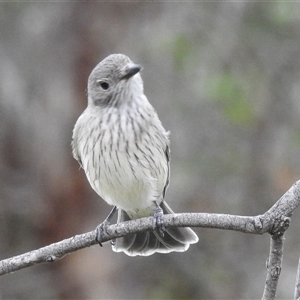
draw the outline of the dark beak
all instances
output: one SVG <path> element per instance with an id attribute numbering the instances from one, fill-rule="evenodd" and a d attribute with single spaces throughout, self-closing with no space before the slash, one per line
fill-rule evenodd
<path id="1" fill-rule="evenodd" d="M 130 78 L 139 72 L 141 69 L 142 68 L 141 65 L 132 63 L 126 66 L 124 70 L 124 75 L 120 78 L 123 79 L 128 79 Z"/>

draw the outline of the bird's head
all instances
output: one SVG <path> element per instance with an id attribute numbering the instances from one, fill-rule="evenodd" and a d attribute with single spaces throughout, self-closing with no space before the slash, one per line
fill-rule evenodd
<path id="1" fill-rule="evenodd" d="M 116 106 L 121 105 L 125 101 L 129 101 L 136 94 L 143 93 L 143 83 L 140 74 L 141 66 L 132 62 L 126 55 L 120 54 L 111 54 L 103 60 L 94 68 L 89 77 L 88 82 L 88 97 L 89 105 L 104 107 L 109 106 Z"/>

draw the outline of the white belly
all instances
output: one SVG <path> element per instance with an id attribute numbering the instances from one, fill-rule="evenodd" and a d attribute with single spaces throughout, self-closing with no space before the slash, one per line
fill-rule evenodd
<path id="1" fill-rule="evenodd" d="M 149 213 L 155 208 L 154 201 L 161 202 L 162 200 L 162 191 L 159 191 L 160 187 L 159 188 L 158 178 L 151 177 L 150 171 L 138 165 L 136 161 L 126 155 L 126 153 L 120 153 L 112 152 L 111 155 L 103 155 L 100 159 L 100 168 L 97 170 L 92 168 L 88 168 L 89 170 L 94 169 L 89 174 L 88 178 L 93 189 L 110 205 L 115 205 L 129 213 L 129 215 L 146 216 L 153 213 Z"/>
<path id="2" fill-rule="evenodd" d="M 110 146 L 112 142 L 109 138 L 103 137 L 102 143 L 96 143 L 90 142 L 90 155 L 84 157 L 82 161 L 88 180 L 95 191 L 110 205 L 114 205 L 126 211 L 131 216 L 139 217 L 151 215 L 156 206 L 155 202 L 159 205 L 163 197 L 163 192 L 168 176 L 168 164 L 166 156 L 162 147 L 153 147 L 147 139 L 140 141 L 138 145 L 131 141 L 117 147 L 117 143 L 113 143 L 114 146 Z"/>
<path id="3" fill-rule="evenodd" d="M 168 139 L 168 135 L 163 128 L 155 113 L 152 115 L 145 113 L 137 124 L 136 121 L 137 114 L 131 115 L 135 110 L 132 108 L 120 115 L 118 110 L 111 108 L 108 112 L 101 114 L 101 118 L 96 114 L 91 114 L 87 111 L 78 121 L 79 124 L 85 124 L 82 126 L 78 125 L 78 129 L 75 133 L 77 146 L 76 151 L 80 158 L 87 177 L 93 189 L 110 205 L 114 205 L 126 211 L 130 217 L 139 217 L 152 215 L 155 207 L 155 201 L 158 205 L 162 201 L 164 190 L 168 180 L 169 165 L 168 159 L 165 152 L 169 143 Z"/>

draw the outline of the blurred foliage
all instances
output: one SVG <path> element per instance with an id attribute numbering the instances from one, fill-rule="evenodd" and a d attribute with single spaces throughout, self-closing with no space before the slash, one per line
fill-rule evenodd
<path id="1" fill-rule="evenodd" d="M 270 9 L 269 16 L 270 14 L 270 19 L 274 20 L 274 23 L 278 25 L 283 25 L 287 24 L 293 20 L 293 18 L 297 17 L 293 8 L 293 4 L 290 2 L 285 2 L 281 1 L 283 2 L 278 2 L 274 3 Z"/>
<path id="2" fill-rule="evenodd" d="M 208 96 L 217 101 L 222 108 L 225 115 L 229 121 L 237 125 L 243 125 L 252 123 L 255 121 L 253 111 L 248 98 L 242 86 L 239 82 L 238 78 L 229 73 L 226 73 L 215 76 L 218 77 L 209 80 L 210 84 L 209 89 Z"/>
<path id="3" fill-rule="evenodd" d="M 193 47 L 193 46 L 190 42 L 189 38 L 185 35 L 183 34 L 179 34 L 178 36 L 174 38 L 173 45 L 173 52 L 174 64 L 177 71 L 181 71 L 183 70 L 185 66 L 185 59 L 192 55 Z"/>

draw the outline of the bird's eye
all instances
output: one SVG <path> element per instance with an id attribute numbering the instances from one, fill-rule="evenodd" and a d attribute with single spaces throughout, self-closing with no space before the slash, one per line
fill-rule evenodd
<path id="1" fill-rule="evenodd" d="M 99 80 L 98 82 L 97 80 L 98 85 L 104 90 L 108 90 L 109 88 L 109 83 L 108 82 L 103 80 Z"/>

